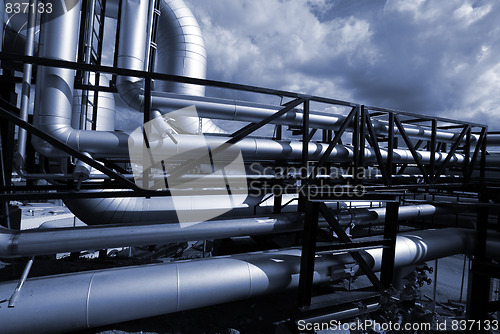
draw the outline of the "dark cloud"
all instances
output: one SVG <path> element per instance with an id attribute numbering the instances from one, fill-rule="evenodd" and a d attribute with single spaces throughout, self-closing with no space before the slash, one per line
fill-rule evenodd
<path id="1" fill-rule="evenodd" d="M 496 19 L 500 12 L 500 3 L 493 1 L 394 1 L 298 0 L 246 0 L 241 1 L 223 0 L 188 0 L 189 4 L 199 21 L 207 43 L 209 65 L 208 78 L 296 91 L 396 109 L 487 122 L 492 126 L 500 126 L 496 111 L 500 98 L 500 28 Z"/>

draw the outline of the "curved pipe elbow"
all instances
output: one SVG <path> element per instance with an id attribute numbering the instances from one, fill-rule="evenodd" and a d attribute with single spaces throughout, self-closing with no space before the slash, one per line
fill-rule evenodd
<path id="1" fill-rule="evenodd" d="M 132 77 L 118 76 L 116 82 L 116 87 L 119 94 L 122 100 L 131 108 L 140 112 L 144 112 L 144 99 L 143 80 L 136 80 L 137 78 Z"/>
<path id="2" fill-rule="evenodd" d="M 75 148 L 77 147 L 69 143 L 69 139 L 72 135 L 72 131 L 77 131 L 68 126 L 62 126 L 55 124 L 38 127 L 43 131 L 66 144 Z M 31 142 L 35 150 L 41 154 L 49 158 L 54 158 L 67 157 L 67 154 L 60 150 L 56 149 L 56 148 L 39 137 L 33 136 Z"/>
<path id="3" fill-rule="evenodd" d="M 142 71 L 146 69 L 146 54 L 145 50 L 148 50 L 148 34 L 145 32 L 148 26 L 149 14 L 149 0 L 123 0 L 120 19 L 121 23 L 120 27 L 119 44 L 117 63 L 117 67 Z M 144 99 L 144 95 L 143 86 L 144 80 L 140 78 L 127 76 L 118 76 L 116 84 L 117 89 L 120 96 L 127 105 L 136 110 L 143 111 Z"/>

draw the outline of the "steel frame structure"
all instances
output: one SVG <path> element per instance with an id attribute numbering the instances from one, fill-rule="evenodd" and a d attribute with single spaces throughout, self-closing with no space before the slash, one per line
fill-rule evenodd
<path id="1" fill-rule="evenodd" d="M 234 144 L 293 109 L 302 106 L 303 122 L 298 131 L 302 136 L 302 157 L 300 161 L 290 162 L 302 167 L 301 189 L 308 191 L 317 184 L 323 167 L 331 168 L 335 162 L 329 161 L 329 156 L 337 144 L 343 144 L 343 136 L 348 128 L 352 129 L 351 145 L 354 152 L 353 163 L 341 163 L 337 165 L 352 167 L 352 184 L 347 183 L 347 187 L 353 189 L 360 184 L 369 190 L 357 199 L 387 201 L 387 213 L 383 240 L 379 243 L 384 247 L 383 266 L 380 281 L 370 270 L 358 250 L 351 248 L 361 246 L 350 238 L 331 216 L 324 203 L 333 200 L 339 201 L 353 199 L 320 192 L 311 198 L 300 195 L 298 209 L 305 212 L 305 224 L 299 293 L 299 305 L 305 307 L 310 305 L 315 252 L 329 248 L 316 248 L 316 233 L 320 212 L 343 243 L 340 248 L 350 252 L 378 290 L 385 290 L 392 283 L 395 237 L 398 229 L 397 220 L 398 207 L 401 196 L 419 190 L 459 189 L 480 194 L 488 191 L 485 181 L 486 138 L 488 130 L 485 125 L 368 106 L 344 101 L 267 88 L 216 81 L 90 64 L 0 53 L 0 60 L 71 69 L 95 73 L 96 77 L 101 73 L 139 77 L 145 80 L 144 90 L 145 96 L 144 119 L 146 123 L 150 114 L 152 85 L 153 80 L 164 80 L 274 96 L 290 99 L 279 111 L 257 123 L 251 123 L 230 135 L 230 139 L 217 149 L 224 150 L 227 145 Z M 104 159 L 98 161 L 61 142 L 18 117 L 19 109 L 9 101 L 0 98 L 0 116 L 3 120 L 2 125 L 1 167 L 2 179 L 0 186 L 0 200 L 5 204 L 12 200 L 34 199 L 42 196 L 46 198 L 137 197 L 168 196 L 170 191 L 150 191 L 138 188 L 125 174 L 125 170 L 112 160 Z M 10 170 L 8 163 L 14 136 L 12 130 L 7 137 L 7 125 L 12 129 L 14 125 L 24 128 L 30 135 L 37 136 L 73 157 L 82 161 L 106 175 L 108 180 L 87 184 L 72 179 L 68 176 L 66 185 L 14 186 L 9 184 Z M 318 131 L 309 125 L 310 103 L 318 103 L 351 108 L 339 130 L 323 130 L 321 142 L 328 144 L 327 149 L 319 159 L 311 161 L 308 146 Z M 484 252 L 488 219 L 488 212 L 479 205 L 476 244 L 476 259 L 473 263 L 473 271 L 482 273 L 473 277 L 472 290 L 477 292 L 471 300 L 474 310 L 480 310 L 469 315 L 473 318 L 483 318 L 487 309 L 479 307 L 488 295 L 485 282 L 491 278 L 483 273 L 491 264 L 485 257 Z M 382 182 L 364 178 L 356 171 L 367 168 L 364 150 L 368 147 L 374 150 L 377 168 L 380 172 Z M 430 140 L 411 140 L 403 125 L 413 123 L 427 126 L 431 134 Z M 413 158 L 412 163 L 395 163 L 393 158 L 394 150 L 399 146 L 409 150 Z M 403 174 L 410 164 L 415 166 L 420 173 L 418 184 L 406 182 L 396 176 Z M 448 151 L 445 142 L 437 141 L 436 134 L 439 129 L 456 130 L 456 136 Z M 114 86 L 88 85 L 76 79 L 75 88 L 106 92 L 117 92 Z M 373 120 L 383 120 L 388 122 L 388 135 L 379 135 L 374 131 Z M 465 157 L 464 164 L 459 167 L 451 166 L 450 162 L 455 152 L 461 152 Z M 199 163 L 201 158 L 186 163 L 171 172 L 175 176 L 182 176 L 182 171 Z M 274 212 L 279 213 L 283 207 L 281 196 L 275 195 L 274 200 Z M 419 155 L 421 151 L 430 152 L 430 164 L 424 165 L 420 160 Z M 460 175 L 460 179 L 441 178 L 447 168 Z M 445 159 L 438 164 L 434 159 L 437 152 L 447 152 Z M 283 134 L 282 125 L 276 125 L 275 138 L 279 140 Z M 388 159 L 383 160 L 381 146 L 385 141 Z M 107 190 L 99 193 L 79 191 L 96 188 Z M 487 203 L 489 199 L 482 195 L 479 202 Z M 126 189 L 127 191 L 115 192 L 110 189 Z M 9 77 L 10 82 L 16 82 L 16 78 Z M 479 133 L 479 137 L 473 137 L 473 133 Z"/>

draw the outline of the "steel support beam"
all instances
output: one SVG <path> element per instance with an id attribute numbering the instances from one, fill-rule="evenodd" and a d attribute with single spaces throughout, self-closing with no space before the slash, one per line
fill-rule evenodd
<path id="1" fill-rule="evenodd" d="M 305 222 L 302 237 L 302 247 L 298 294 L 298 304 L 300 308 L 305 308 L 311 305 L 311 301 L 313 281 L 314 270 L 316 250 L 316 240 L 318 227 L 319 207 L 319 203 L 317 202 L 306 201 L 305 206 Z"/>
<path id="2" fill-rule="evenodd" d="M 382 259 L 381 278 L 381 282 L 384 287 L 387 288 L 391 287 L 394 277 L 394 267 L 395 251 L 396 241 L 398 230 L 399 225 L 398 220 L 399 202 L 386 202 L 386 212 L 384 230 L 384 239 L 389 240 L 389 247 L 383 250 Z"/>

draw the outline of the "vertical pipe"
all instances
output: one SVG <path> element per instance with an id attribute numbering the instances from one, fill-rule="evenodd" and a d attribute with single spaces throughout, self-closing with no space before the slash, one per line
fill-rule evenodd
<path id="1" fill-rule="evenodd" d="M 20 111 L 20 118 L 26 122 L 28 119 L 28 113 L 30 102 L 31 81 L 32 75 L 32 69 L 33 65 L 30 63 L 24 63 L 23 72 L 22 91 Z M 27 137 L 27 133 L 25 129 L 18 127 L 18 146 L 14 162 L 15 168 L 22 172 L 25 162 L 26 145 Z M 25 51 L 25 56 L 33 56 L 34 48 L 34 40 L 36 20 L 36 12 L 32 10 L 28 10 L 28 23 L 26 40 Z M 28 8 L 37 8 L 37 0 L 30 0 Z"/>

